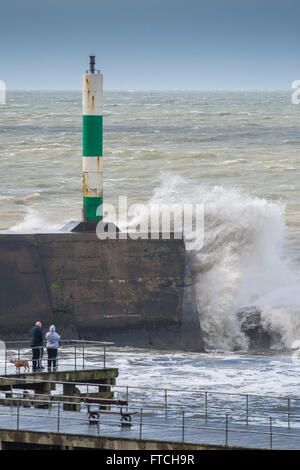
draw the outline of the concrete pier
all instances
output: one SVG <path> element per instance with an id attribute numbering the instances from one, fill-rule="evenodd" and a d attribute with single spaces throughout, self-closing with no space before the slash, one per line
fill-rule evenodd
<path id="1" fill-rule="evenodd" d="M 34 406 L 40 408 L 50 408 L 52 399 L 65 402 L 63 405 L 63 410 L 80 411 L 81 394 L 77 384 L 83 383 L 93 385 L 99 385 L 98 392 L 94 392 L 89 396 L 105 398 L 113 398 L 113 393 L 110 386 L 115 384 L 115 380 L 118 375 L 118 369 L 114 368 L 107 368 L 103 369 L 73 370 L 64 371 L 17 374 L 12 374 L 0 377 L 0 391 L 7 391 L 5 398 L 0 398 L 0 405 L 17 406 L 18 401 L 13 394 L 14 389 L 24 390 L 21 406 L 26 407 Z M 62 396 L 56 394 L 51 397 L 51 392 L 56 390 L 56 385 L 63 384 L 63 392 Z M 34 390 L 34 397 L 32 403 L 28 394 L 28 390 Z M 85 391 L 84 398 L 90 395 Z M 35 400 L 41 400 L 40 402 Z"/>
<path id="2" fill-rule="evenodd" d="M 128 346 L 167 349 L 175 349 L 202 350 L 198 318 L 191 320 L 191 314 L 185 319 L 184 307 L 184 287 L 185 257 L 183 240 L 172 239 L 118 239 L 99 240 L 95 233 L 68 233 L 63 232 L 48 234 L 0 234 L 0 284 L 1 288 L 0 303 L 0 323 L 1 339 L 7 340 L 28 339 L 28 332 L 37 319 L 46 327 L 54 322 L 62 338 L 82 338 L 101 341 L 112 341 L 118 346 Z"/>
<path id="3" fill-rule="evenodd" d="M 131 450 L 190 450 L 226 450 L 224 446 L 200 444 L 181 443 L 169 441 L 127 439 L 119 437 L 91 436 L 74 435 L 59 433 L 26 431 L 0 430 L 0 450 L 101 450 L 116 450 L 120 451 Z"/>

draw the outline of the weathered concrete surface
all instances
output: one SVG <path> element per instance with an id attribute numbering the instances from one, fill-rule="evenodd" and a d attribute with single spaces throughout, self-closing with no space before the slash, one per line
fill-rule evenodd
<path id="1" fill-rule="evenodd" d="M 115 384 L 115 378 L 118 377 L 118 368 L 107 368 L 105 369 L 96 369 L 78 370 L 58 371 L 50 373 L 46 372 L 19 374 L 10 374 L 0 377 L 0 390 L 10 390 L 12 385 L 13 388 L 39 389 L 42 384 L 49 385 L 47 381 L 53 381 L 54 383 L 69 382 L 73 383 L 106 384 Z"/>
<path id="2" fill-rule="evenodd" d="M 23 389 L 23 397 L 26 400 L 21 402 L 22 406 L 27 407 L 34 406 L 40 408 L 51 408 L 51 401 L 66 401 L 67 396 L 67 403 L 62 404 L 65 410 L 80 410 L 81 396 L 90 396 L 106 398 L 114 398 L 114 393 L 111 389 L 111 385 L 115 385 L 118 374 L 118 368 L 107 368 L 105 369 L 99 369 L 79 370 L 48 372 L 21 374 L 11 374 L 0 377 L 0 391 L 9 391 L 4 398 L 0 398 L 0 405 L 18 406 L 19 401 L 13 397 L 13 393 L 14 389 Z M 77 383 L 82 383 L 95 385 L 99 385 L 99 392 L 81 394 L 79 389 L 76 386 Z M 63 395 L 51 395 L 51 391 L 56 390 L 56 385 L 63 382 Z M 32 402 L 28 397 L 28 390 L 34 390 L 34 399 Z M 41 400 L 41 402 L 36 402 L 35 400 Z M 76 404 L 69 404 L 73 402 Z"/>
<path id="3" fill-rule="evenodd" d="M 43 449 L 50 446 L 54 450 L 75 450 L 88 449 L 117 450 L 121 451 L 128 450 L 202 450 L 235 449 L 232 447 L 228 447 L 200 444 L 193 444 L 173 442 L 167 442 L 151 440 L 128 439 L 99 436 L 91 436 L 75 435 L 47 432 L 26 431 L 0 430 L 0 450 L 17 449 L 30 449 L 30 447 L 37 449 Z"/>
<path id="4" fill-rule="evenodd" d="M 4 234 L 0 235 L 0 323 L 1 339 L 28 339 L 28 330 L 37 320 L 41 320 L 46 328 L 54 322 L 64 338 L 82 338 L 103 341 L 112 341 L 121 346 L 149 347 L 167 349 L 178 349 L 201 350 L 202 346 L 199 333 L 195 331 L 195 323 L 189 327 L 189 321 L 184 321 L 183 314 L 184 270 L 184 240 L 118 239 L 99 240 L 94 233 L 63 233 L 30 235 Z"/>

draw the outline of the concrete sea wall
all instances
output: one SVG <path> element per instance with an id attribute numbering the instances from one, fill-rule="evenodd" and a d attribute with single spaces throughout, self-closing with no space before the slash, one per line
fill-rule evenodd
<path id="1" fill-rule="evenodd" d="M 41 320 L 45 328 L 54 323 L 64 338 L 80 338 L 103 341 L 112 341 L 121 346 L 149 347 L 167 349 L 202 350 L 199 323 L 185 293 L 185 261 L 184 244 L 182 240 L 120 239 L 99 240 L 94 233 L 61 233 L 47 234 L 0 234 L 0 331 L 1 339 L 28 339 L 28 331 L 37 320 Z"/>
<path id="2" fill-rule="evenodd" d="M 72 434 L 67 434 L 51 432 L 21 431 L 8 430 L 0 429 L 0 450 L 99 450 L 124 451 L 132 450 L 137 451 L 141 450 L 156 451 L 160 451 L 167 450 L 171 451 L 180 450 L 192 451 L 199 450 L 232 450 L 238 448 L 213 445 L 201 444 L 183 443 L 168 441 L 161 441 L 118 438 L 99 436 L 87 436 Z"/>

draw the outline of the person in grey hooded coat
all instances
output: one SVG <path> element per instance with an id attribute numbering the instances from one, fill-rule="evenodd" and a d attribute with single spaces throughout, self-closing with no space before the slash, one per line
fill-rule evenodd
<path id="1" fill-rule="evenodd" d="M 53 367 L 53 371 L 55 371 L 57 367 L 57 361 L 58 351 L 60 336 L 55 330 L 55 326 L 51 325 L 49 330 L 46 334 L 47 345 L 46 343 L 48 358 L 48 370 L 51 371 L 51 367 Z"/>

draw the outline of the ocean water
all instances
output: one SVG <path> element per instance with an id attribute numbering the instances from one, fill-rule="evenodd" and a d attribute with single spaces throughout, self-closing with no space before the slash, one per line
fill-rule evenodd
<path id="1" fill-rule="evenodd" d="M 127 196 L 129 203 L 203 203 L 205 210 L 205 247 L 194 251 L 190 261 L 193 285 L 193 299 L 199 314 L 206 344 L 217 351 L 247 351 L 248 344 L 235 319 L 235 310 L 250 305 L 261 308 L 263 325 L 276 339 L 272 347 L 282 351 L 292 347 L 294 341 L 300 339 L 300 302 L 299 287 L 300 265 L 300 149 L 300 107 L 291 103 L 291 90 L 277 91 L 129 92 L 104 92 L 104 201 L 117 205 L 119 195 Z M 82 191 L 81 162 L 81 93 L 76 91 L 8 91 L 7 105 L 0 107 L 0 229 L 15 232 L 58 231 L 67 221 L 81 219 Z M 285 369 L 283 365 L 276 370 L 281 377 Z M 287 392 L 289 380 L 283 382 Z M 155 360 L 150 366 L 155 372 Z M 282 365 L 287 360 L 283 354 Z M 294 382 L 290 383 L 294 394 Z"/>

